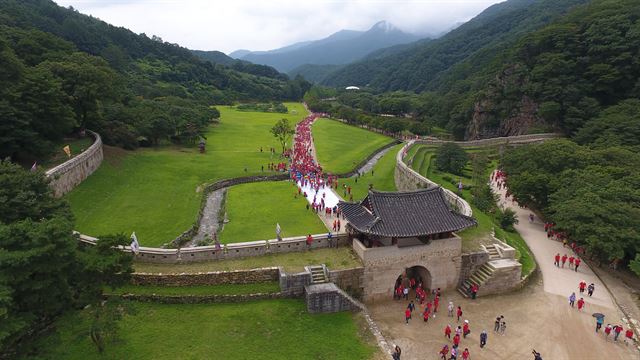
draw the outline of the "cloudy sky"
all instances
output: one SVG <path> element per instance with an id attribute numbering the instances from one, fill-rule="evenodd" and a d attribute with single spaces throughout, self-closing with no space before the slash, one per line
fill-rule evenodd
<path id="1" fill-rule="evenodd" d="M 228 53 L 237 49 L 266 50 L 277 48 L 300 41 L 320 39 L 342 29 L 364 30 L 381 20 L 386 20 L 405 31 L 422 34 L 437 33 L 451 28 L 454 24 L 468 20 L 489 6 L 503 0 L 295 0 L 55 0 L 61 6 L 71 6 L 83 13 L 92 15 L 114 25 L 126 27 L 135 32 L 160 36 L 164 40 L 193 49 L 218 50 Z"/>

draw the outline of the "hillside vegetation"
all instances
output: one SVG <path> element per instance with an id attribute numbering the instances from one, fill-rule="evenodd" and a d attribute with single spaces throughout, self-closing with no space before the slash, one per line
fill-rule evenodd
<path id="1" fill-rule="evenodd" d="M 237 100 L 300 99 L 309 85 L 301 79 L 290 81 L 283 75 L 274 76 L 272 68 L 269 77 L 247 74 L 242 67 L 235 69 L 201 60 L 186 49 L 143 34 L 138 35 L 124 28 L 116 27 L 71 9 L 63 8 L 48 0 L 31 0 L 25 1 L 5 0 L 0 2 L 0 90 L 2 122 L 0 126 L 0 158 L 10 157 L 16 161 L 40 159 L 65 135 L 79 129 L 89 128 L 101 133 L 106 143 L 131 148 L 163 142 L 192 143 L 202 136 L 207 125 L 220 115 L 211 104 L 227 104 Z"/>

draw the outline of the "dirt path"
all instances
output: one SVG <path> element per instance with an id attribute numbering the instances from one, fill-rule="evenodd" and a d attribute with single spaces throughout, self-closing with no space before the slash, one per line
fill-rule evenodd
<path id="1" fill-rule="evenodd" d="M 595 312 L 606 313 L 605 323 L 621 321 L 617 313 L 602 305 L 588 304 L 582 313 L 570 307 L 564 297 L 545 292 L 539 277 L 524 290 L 504 295 L 479 298 L 475 301 L 461 298 L 456 292 L 444 293 L 442 299 L 444 304 L 435 318 L 430 318 L 429 322 L 425 324 L 417 308 L 409 325 L 405 325 L 404 316 L 407 301 L 390 301 L 368 306 L 371 314 L 389 342 L 398 344 L 403 350 L 402 359 L 438 359 L 437 353 L 445 343 L 452 347 L 452 342 L 445 338 L 443 330 L 447 324 L 457 325 L 455 318 L 447 317 L 446 304 L 450 301 L 462 306 L 464 319 L 470 320 L 471 333 L 468 338 L 462 340 L 460 349 L 469 348 L 472 360 L 519 359 L 533 359 L 531 352 L 532 348 L 540 352 L 544 359 L 559 360 L 582 359 L 638 359 L 638 354 L 632 346 L 626 346 L 621 339 L 617 343 L 606 341 L 602 332 L 595 333 L 595 319 L 590 315 Z M 494 319 L 499 315 L 504 315 L 508 327 L 504 336 L 493 333 Z M 483 328 L 489 333 L 487 345 L 483 350 L 479 346 L 479 335 Z"/>
<path id="2" fill-rule="evenodd" d="M 491 186 L 495 192 L 500 195 L 500 202 L 502 207 L 510 208 L 516 212 L 519 222 L 515 227 L 527 244 L 533 253 L 544 280 L 544 291 L 567 298 L 574 290 L 579 299 L 578 284 L 583 279 L 587 284 L 594 283 L 596 289 L 592 298 L 585 297 L 587 303 L 600 305 L 613 310 L 615 307 L 610 295 L 600 280 L 585 262 L 581 262 L 577 272 L 568 268 L 568 261 L 565 268 L 559 268 L 554 265 L 554 256 L 558 254 L 571 256 L 572 252 L 570 248 L 564 248 L 561 242 L 548 239 L 542 221 L 536 218 L 532 224 L 529 220 L 530 211 L 520 208 L 510 199 L 505 199 L 505 190 L 498 190 L 494 182 Z"/>

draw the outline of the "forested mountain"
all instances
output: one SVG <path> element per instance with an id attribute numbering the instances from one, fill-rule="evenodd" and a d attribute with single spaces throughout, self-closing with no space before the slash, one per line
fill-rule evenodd
<path id="1" fill-rule="evenodd" d="M 323 83 L 331 86 L 368 85 L 380 91 L 408 90 L 417 92 L 440 89 L 449 79 L 461 79 L 467 74 L 480 70 L 489 65 L 494 55 L 514 44 L 522 35 L 540 28 L 563 15 L 569 9 L 577 4 L 584 3 L 588 0 L 510 0 L 503 3 L 493 5 L 471 20 L 438 39 L 431 41 L 423 41 L 398 52 L 385 56 L 378 56 L 351 64 L 327 76 Z"/>
<path id="2" fill-rule="evenodd" d="M 141 143 L 156 143 L 163 139 L 179 142 L 194 141 L 218 112 L 209 105 L 227 103 L 241 99 L 259 100 L 300 99 L 309 84 L 299 79 L 291 81 L 267 68 L 268 77 L 252 75 L 257 67 L 250 65 L 246 70 L 243 63 L 229 67 L 201 60 L 188 49 L 124 29 L 59 6 L 49 0 L 0 0 L 0 158 L 10 157 L 17 161 L 42 158 L 53 144 L 74 129 L 88 128 L 100 131 L 105 142 L 131 148 Z"/>
<path id="3" fill-rule="evenodd" d="M 286 74 L 281 73 L 272 67 L 264 65 L 254 64 L 248 61 L 235 59 L 219 51 L 213 51 L 191 50 L 195 55 L 204 60 L 209 61 L 215 64 L 219 64 L 224 65 L 234 70 L 258 76 L 268 77 L 285 81 L 289 79 Z"/>
<path id="4" fill-rule="evenodd" d="M 240 58 L 254 63 L 272 66 L 283 72 L 288 72 L 304 64 L 324 65 L 331 64 L 346 64 L 362 58 L 372 51 L 390 46 L 412 42 L 418 40 L 418 36 L 405 33 L 385 21 L 381 21 L 368 30 L 363 32 L 362 31 L 342 30 L 324 39 L 295 44 L 279 49 L 260 52 L 252 52 L 244 55 Z"/>
<path id="5" fill-rule="evenodd" d="M 313 83 L 318 83 L 322 82 L 327 75 L 343 67 L 344 65 L 327 64 L 323 65 L 311 64 L 303 64 L 289 71 L 288 74 L 289 76 L 294 77 L 299 75 L 305 78 L 304 79 Z"/>

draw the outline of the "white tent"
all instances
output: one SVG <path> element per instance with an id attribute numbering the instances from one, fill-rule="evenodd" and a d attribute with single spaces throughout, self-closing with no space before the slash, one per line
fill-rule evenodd
<path id="1" fill-rule="evenodd" d="M 356 86 L 349 86 L 344 89 L 348 90 L 360 90 L 360 88 Z"/>

